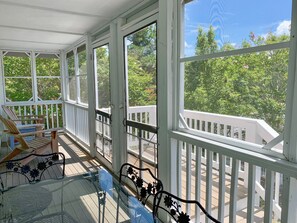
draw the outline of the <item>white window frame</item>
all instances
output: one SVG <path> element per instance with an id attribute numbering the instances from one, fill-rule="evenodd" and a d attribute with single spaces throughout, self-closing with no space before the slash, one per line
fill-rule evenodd
<path id="1" fill-rule="evenodd" d="M 285 159 L 288 152 L 288 136 L 290 131 L 287 123 L 291 123 L 292 118 L 290 112 L 292 94 L 294 94 L 294 86 L 290 85 L 290 80 L 294 79 L 294 74 L 297 68 L 292 68 L 294 65 L 294 58 L 296 61 L 296 48 L 292 42 L 292 36 L 294 36 L 293 28 L 291 31 L 291 40 L 274 44 L 260 46 L 240 49 L 197 56 L 182 57 L 184 44 L 183 33 L 183 20 L 184 16 L 183 1 L 174 3 L 177 16 L 177 23 L 175 29 L 177 36 L 176 53 L 177 51 L 177 83 L 181 83 L 177 85 L 179 97 L 176 98 L 176 102 L 177 108 L 174 121 L 178 130 L 179 131 L 208 139 L 215 142 L 218 142 L 234 146 L 244 149 Z M 264 148 L 264 146 L 226 137 L 189 128 L 187 124 L 182 117 L 182 113 L 184 109 L 184 88 L 183 63 L 193 61 L 198 61 L 222 57 L 238 55 L 278 49 L 289 48 L 289 65 L 287 91 L 286 114 L 284 132 L 270 142 L 269 143 L 271 147 L 284 140 L 283 154 Z M 297 15 L 296 11 L 292 10 L 291 27 L 295 27 L 297 25 L 294 19 Z M 296 94 L 294 98 L 297 98 Z"/>
<path id="2" fill-rule="evenodd" d="M 58 79 L 60 80 L 60 84 L 61 94 L 59 98 L 53 101 L 60 100 L 61 100 L 62 96 L 62 86 L 61 69 L 61 58 L 59 54 L 40 53 L 34 53 L 35 59 L 34 58 L 35 68 L 35 75 L 34 75 L 36 79 L 35 81 L 36 85 L 35 89 L 36 101 L 52 101 L 50 100 L 45 100 L 40 98 L 38 94 L 38 79 Z M 56 59 L 58 59 L 60 64 L 60 70 L 59 68 L 60 74 L 59 76 L 39 76 L 37 75 L 36 64 L 36 59 L 37 59 L 39 55 L 55 55 Z"/>
<path id="3" fill-rule="evenodd" d="M 53 102 L 61 100 L 62 94 L 62 86 L 61 69 L 61 65 L 60 54 L 56 52 L 46 52 L 40 51 L 42 52 L 32 51 L 22 51 L 8 50 L 4 50 L 2 51 L 1 52 L 2 56 L 2 60 L 0 61 L 2 65 L 3 90 L 3 96 L 5 103 L 14 103 L 33 102 L 44 101 L 49 102 Z M 30 69 L 31 75 L 26 77 L 21 76 L 11 77 L 5 77 L 4 68 L 4 62 L 3 60 L 7 53 L 18 53 L 25 54 L 29 57 L 30 61 Z M 32 92 L 32 97 L 27 101 L 10 101 L 6 96 L 6 90 L 5 79 L 9 79 L 8 78 L 20 79 L 27 78 L 31 78 L 32 86 L 31 90 Z M 43 100 L 38 97 L 37 80 L 39 78 L 59 78 L 61 81 L 61 95 L 58 99 L 54 100 Z M 60 69 L 60 76 L 51 77 L 47 76 L 37 76 L 36 71 L 36 59 L 40 54 L 53 55 L 54 55 L 59 59 Z"/>
<path id="4" fill-rule="evenodd" d="M 96 99 L 95 97 L 96 103 L 96 109 L 100 109 L 98 104 L 99 100 L 98 86 L 98 82 L 97 65 L 97 60 L 95 51 L 96 49 L 101 47 L 106 46 L 108 47 L 109 55 L 109 73 L 110 73 L 111 56 L 110 53 L 110 39 L 108 35 L 107 37 L 97 42 L 93 45 L 92 46 L 94 58 L 94 65 L 95 85 L 96 83 L 95 91 Z M 111 74 L 109 74 L 109 85 L 110 91 L 111 89 Z M 110 107 L 112 103 L 111 99 L 111 90 L 110 92 Z M 111 111 L 108 112 L 111 113 Z"/>
<path id="5" fill-rule="evenodd" d="M 84 44 L 86 47 L 86 43 L 84 42 L 83 42 L 72 49 L 66 52 L 65 56 L 66 68 L 66 98 L 67 102 L 68 102 L 84 106 L 85 107 L 89 106 L 88 105 L 88 103 L 85 103 L 81 101 L 80 92 L 80 77 L 84 77 L 88 78 L 88 76 L 87 74 L 83 75 L 80 75 L 79 68 L 79 64 L 78 51 L 77 51 L 80 46 L 81 48 Z M 69 73 L 67 59 L 67 54 L 71 52 L 72 51 L 73 52 L 74 62 L 74 76 L 69 76 Z M 70 81 L 68 81 L 72 78 L 74 78 L 76 83 L 75 91 L 75 99 L 70 99 Z M 87 55 L 86 56 L 86 62 L 87 64 L 88 56 L 89 55 Z M 87 54 L 87 48 L 86 50 L 85 48 L 86 54 Z"/>
<path id="6" fill-rule="evenodd" d="M 80 79 L 81 77 L 85 77 L 88 78 L 87 75 L 87 70 L 85 75 L 81 75 L 79 69 L 79 59 L 78 54 L 81 53 L 77 51 L 78 49 L 79 48 L 83 46 L 84 45 L 85 45 L 85 49 L 84 50 L 86 54 L 86 67 L 87 65 L 87 54 L 86 43 L 84 43 L 80 45 L 76 48 L 76 55 L 75 53 L 76 63 L 77 65 L 75 70 L 76 72 L 76 76 L 75 74 L 76 79 L 77 93 L 77 103 L 85 106 L 88 106 L 88 103 L 82 102 L 81 99 L 81 94 Z"/>

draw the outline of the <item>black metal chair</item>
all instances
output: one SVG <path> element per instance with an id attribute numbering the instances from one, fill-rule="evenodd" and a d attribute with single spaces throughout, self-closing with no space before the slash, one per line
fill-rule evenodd
<path id="1" fill-rule="evenodd" d="M 155 196 L 157 192 L 163 190 L 163 186 L 162 181 L 156 178 L 149 168 L 139 168 L 133 165 L 128 163 L 124 163 L 121 167 L 120 172 L 120 176 L 119 181 L 120 185 L 122 184 L 124 179 L 126 179 L 125 184 L 126 182 L 127 188 L 132 189 L 132 193 L 134 192 L 135 197 L 142 205 L 146 205 L 149 199 L 152 198 L 151 202 L 153 201 L 153 197 Z M 130 211 L 132 210 L 131 205 L 135 205 L 137 202 L 133 202 L 133 198 L 127 194 L 121 197 L 121 193 L 126 190 L 121 190 L 118 197 L 124 204 L 126 201 L 126 205 L 130 207 Z M 135 208 L 135 212 L 133 218 L 136 219 L 141 219 L 141 213 L 137 210 L 142 210 L 136 204 Z M 118 205 L 117 210 L 119 207 L 119 200 Z M 118 214 L 117 216 L 117 222 L 118 220 Z M 140 220 L 136 222 L 142 222 Z M 132 219 L 132 215 L 130 212 L 131 217 Z"/>
<path id="2" fill-rule="evenodd" d="M 139 168 L 133 165 L 128 163 L 124 163 L 121 167 L 120 171 L 120 175 L 119 182 L 121 184 L 124 177 L 128 179 L 133 183 L 137 199 L 144 205 L 146 204 L 149 197 L 154 196 L 159 191 L 163 190 L 163 185 L 161 181 L 157 178 L 154 175 L 149 168 Z M 147 182 L 147 181 L 144 176 L 143 178 L 144 173 L 150 174 L 147 176 L 149 177 L 154 181 L 152 182 Z"/>
<path id="3" fill-rule="evenodd" d="M 205 216 L 207 218 L 213 222 L 216 223 L 220 223 L 220 221 L 211 216 L 198 201 L 194 200 L 186 200 L 178 197 L 166 191 L 159 191 L 155 196 L 154 200 L 153 209 L 153 214 L 155 217 L 155 221 L 161 209 L 162 210 L 166 212 L 167 212 L 174 221 L 180 223 L 189 223 L 191 219 L 190 220 L 190 216 L 187 213 L 182 210 L 181 206 L 182 202 L 184 204 L 193 204 L 198 206 Z"/>
<path id="4" fill-rule="evenodd" d="M 59 152 L 58 153 L 42 154 L 30 154 L 24 157 L 17 159 L 6 161 L 1 163 L 0 170 L 0 184 L 1 200 L 0 205 L 2 205 L 3 196 L 7 190 L 16 186 L 23 184 L 28 184 L 36 183 L 44 179 L 50 178 L 59 179 L 63 178 L 65 174 L 65 157 L 63 153 Z M 28 159 L 32 160 L 28 163 L 23 164 L 22 160 L 28 160 Z M 50 169 L 54 170 L 50 173 L 49 171 Z"/>

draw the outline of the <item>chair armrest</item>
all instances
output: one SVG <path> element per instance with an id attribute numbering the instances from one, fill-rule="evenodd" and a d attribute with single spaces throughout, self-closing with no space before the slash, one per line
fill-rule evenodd
<path id="1" fill-rule="evenodd" d="M 39 133 L 56 132 L 60 130 L 62 130 L 62 128 L 54 128 L 45 130 L 38 131 L 25 133 L 17 134 L 24 137 L 26 136 L 35 135 Z"/>
<path id="2" fill-rule="evenodd" d="M 10 119 L 13 121 L 41 121 L 44 119 L 40 118 L 23 118 L 19 119 Z"/>
<path id="3" fill-rule="evenodd" d="M 16 126 L 20 131 L 20 129 L 24 129 L 31 128 L 29 129 L 39 127 L 44 128 L 44 124 L 27 124 L 23 125 L 16 125 Z"/>
<path id="4" fill-rule="evenodd" d="M 19 118 L 26 117 L 32 117 L 39 118 L 43 118 L 47 115 L 40 114 L 38 115 L 26 115 L 18 116 Z"/>

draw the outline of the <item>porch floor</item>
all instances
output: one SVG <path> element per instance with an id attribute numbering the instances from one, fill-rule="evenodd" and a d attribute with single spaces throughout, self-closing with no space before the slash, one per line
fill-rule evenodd
<path id="1" fill-rule="evenodd" d="M 84 151 L 70 138 L 66 135 L 62 134 L 59 137 L 59 151 L 64 153 L 66 161 L 65 172 L 65 177 L 70 176 L 79 175 L 90 171 L 94 171 L 102 166 L 97 159 L 91 157 Z M 218 186 L 217 179 L 213 178 L 215 184 L 213 185 L 212 200 L 213 200 L 212 207 L 214 211 L 217 207 L 218 195 Z M 202 204 L 205 205 L 205 193 L 206 189 L 205 178 L 205 171 L 202 171 L 201 198 Z M 238 188 L 239 200 L 247 199 L 247 191 L 240 182 Z M 255 208 L 255 222 L 263 222 L 264 213 L 262 209 Z M 237 212 L 237 218 L 236 222 L 246 222 L 246 209 Z M 133 156 L 129 156 L 129 161 L 137 166 L 138 160 Z M 184 186 L 186 183 L 185 177 L 181 177 L 183 178 L 182 193 L 184 196 L 186 193 L 186 187 Z M 2 147 L 0 153 L 0 158 L 4 155 L 7 150 L 5 147 Z M 229 194 L 226 190 L 225 200 L 227 206 L 229 202 Z M 192 193 L 195 191 L 194 186 L 194 182 L 192 182 Z M 230 179 L 226 179 L 226 184 L 230 183 Z M 228 217 L 226 217 L 224 222 L 229 222 Z"/>

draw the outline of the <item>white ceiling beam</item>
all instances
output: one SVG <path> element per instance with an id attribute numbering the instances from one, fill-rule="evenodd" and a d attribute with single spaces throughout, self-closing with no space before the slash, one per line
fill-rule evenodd
<path id="1" fill-rule="evenodd" d="M 71 44 L 58 43 L 54 42 L 50 42 L 34 41 L 25 40 L 9 39 L 4 39 L 0 38 L 0 41 L 6 41 L 17 42 L 32 43 L 38 43 L 43 44 L 56 45 L 67 46 Z"/>
<path id="2" fill-rule="evenodd" d="M 45 32 L 52 33 L 67 34 L 72 35 L 83 36 L 84 34 L 85 33 L 69 32 L 54 30 L 41 29 L 26 27 L 10 26 L 4 25 L 0 25 L 0 29 L 2 26 L 3 28 L 14 29 L 25 30 L 32 31 Z"/>
<path id="3" fill-rule="evenodd" d="M 93 14 L 78 12 L 65 10 L 53 8 L 38 6 L 21 3 L 19 3 L 7 1 L 0 0 L 0 5 L 8 5 L 22 7 L 33 9 L 49 11 L 57 13 L 67 14 L 71 15 L 75 15 L 87 17 L 93 17 L 106 19 L 110 19 L 110 17 Z"/>

